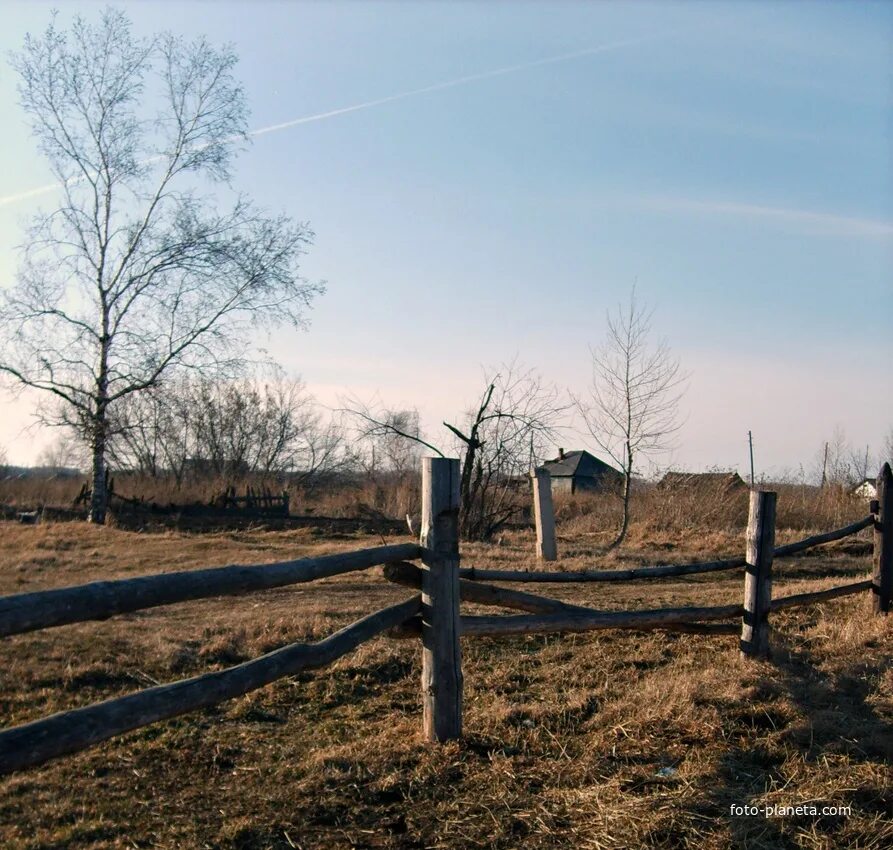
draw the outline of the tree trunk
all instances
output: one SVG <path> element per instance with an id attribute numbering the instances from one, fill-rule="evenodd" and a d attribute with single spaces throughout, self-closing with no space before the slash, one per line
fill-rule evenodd
<path id="1" fill-rule="evenodd" d="M 477 459 L 478 444 L 474 428 L 466 443 L 464 458 L 461 465 L 460 482 L 460 525 L 462 536 L 466 538 L 472 537 L 472 529 L 474 525 L 474 517 L 473 513 L 475 505 L 474 492 L 475 488 L 472 479 Z"/>
<path id="2" fill-rule="evenodd" d="M 609 551 L 619 547 L 625 539 L 628 529 L 629 523 L 631 484 L 631 476 L 633 460 L 633 455 L 631 447 L 628 442 L 626 446 L 627 451 L 622 496 L 622 513 L 621 526 L 615 539 L 609 547 Z"/>
<path id="3" fill-rule="evenodd" d="M 100 342 L 98 370 L 96 382 L 95 408 L 92 412 L 92 491 L 89 522 L 101 525 L 105 524 L 108 500 L 106 458 L 108 431 L 108 417 L 109 355 L 111 340 L 109 331 L 110 313 L 102 283 L 101 270 L 98 285 L 102 301 L 102 335 Z"/>
<path id="4" fill-rule="evenodd" d="M 106 467 L 106 427 L 104 421 L 95 423 L 92 445 L 92 490 L 89 521 L 100 525 L 105 523 L 107 506 Z"/>

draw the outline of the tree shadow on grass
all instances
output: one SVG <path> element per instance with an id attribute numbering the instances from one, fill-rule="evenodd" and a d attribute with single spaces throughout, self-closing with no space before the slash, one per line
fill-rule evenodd
<path id="1" fill-rule="evenodd" d="M 728 822 L 733 846 L 770 850 L 820 845 L 799 842 L 796 833 L 806 831 L 830 846 L 852 846 L 860 827 L 849 818 L 863 819 L 867 829 L 893 814 L 890 768 L 893 757 L 893 727 L 888 719 L 878 714 L 870 702 L 874 684 L 886 672 L 889 661 L 856 657 L 831 672 L 818 668 L 809 652 L 794 646 L 779 633 L 773 633 L 773 655 L 770 663 L 776 675 L 769 674 L 753 688 L 749 698 L 723 708 L 723 726 L 729 745 L 716 770 L 712 790 L 695 810 L 698 815 Z M 766 817 L 762 807 L 768 792 L 776 805 L 842 806 L 852 806 L 851 816 L 812 814 Z M 814 773 L 809 782 L 809 792 L 798 792 L 784 763 L 798 754 Z M 868 766 L 858 771 L 859 779 L 840 787 L 839 776 L 847 764 Z M 732 806 L 759 808 L 759 814 L 732 813 Z M 827 794 L 821 794 L 823 770 L 827 772 Z M 878 836 L 860 835 L 864 841 Z"/>

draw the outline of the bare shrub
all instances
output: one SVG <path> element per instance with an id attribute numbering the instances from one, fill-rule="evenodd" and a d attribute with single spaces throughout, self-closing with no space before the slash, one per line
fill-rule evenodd
<path id="1" fill-rule="evenodd" d="M 489 539 L 508 522 L 521 516 L 529 503 L 528 472 L 543 456 L 556 435 L 561 417 L 568 407 L 560 402 L 558 390 L 542 380 L 538 373 L 513 361 L 505 365 L 496 373 L 485 373 L 485 385 L 478 401 L 453 423 L 443 422 L 452 439 L 452 451 L 461 457 L 460 500 L 460 526 L 463 538 L 473 540 Z M 388 435 L 416 443 L 443 457 L 444 451 L 422 437 L 418 431 L 405 430 L 402 420 L 396 420 L 392 410 L 375 408 L 356 399 L 345 401 L 344 412 L 356 422 L 359 439 L 378 440 Z"/>

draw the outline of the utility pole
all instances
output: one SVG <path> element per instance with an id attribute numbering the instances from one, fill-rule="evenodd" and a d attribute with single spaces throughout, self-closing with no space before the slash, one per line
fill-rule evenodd
<path id="1" fill-rule="evenodd" d="M 826 440 L 824 448 L 824 454 L 822 471 L 821 488 L 824 489 L 826 485 L 827 481 L 827 468 L 829 448 L 829 444 Z"/>
<path id="2" fill-rule="evenodd" d="M 750 470 L 751 490 L 755 489 L 754 463 L 753 450 L 753 444 L 752 433 L 749 429 L 748 434 L 750 464 Z"/>

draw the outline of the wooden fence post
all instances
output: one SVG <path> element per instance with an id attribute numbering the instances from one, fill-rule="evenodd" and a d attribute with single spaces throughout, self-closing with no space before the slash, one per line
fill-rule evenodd
<path id="1" fill-rule="evenodd" d="M 769 628 L 768 617 L 771 601 L 772 566 L 775 534 L 776 500 L 777 493 L 769 491 L 750 491 L 749 517 L 746 538 L 746 567 L 744 597 L 744 611 L 740 644 L 741 657 L 769 657 Z"/>
<path id="2" fill-rule="evenodd" d="M 536 468 L 531 475 L 533 490 L 533 496 L 536 531 L 536 552 L 537 558 L 546 561 L 555 561 L 557 557 L 557 549 L 555 531 L 555 524 L 551 485 L 551 476 L 546 468 Z"/>
<path id="3" fill-rule="evenodd" d="M 877 480 L 877 495 L 878 505 L 874 531 L 873 611 L 877 615 L 886 615 L 891 609 L 891 599 L 893 599 L 893 474 L 889 463 L 885 463 L 880 471 Z"/>
<path id="4" fill-rule="evenodd" d="M 426 741 L 443 741 L 460 738 L 462 730 L 462 690 L 463 684 L 459 638 L 459 493 L 460 473 L 458 459 L 425 457 L 422 469 L 422 510 L 420 543 L 423 548 L 422 561 L 425 567 L 422 578 L 422 640 L 423 646 L 422 669 L 423 732 Z"/>

